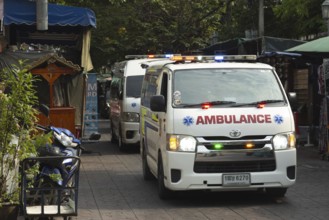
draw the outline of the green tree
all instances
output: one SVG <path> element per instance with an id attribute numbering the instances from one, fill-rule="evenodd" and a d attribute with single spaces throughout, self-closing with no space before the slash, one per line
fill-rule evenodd
<path id="1" fill-rule="evenodd" d="M 99 0 L 95 1 L 89 0 L 52 0 L 56 3 L 89 8 L 95 12 L 97 20 L 97 28 L 92 31 L 91 53 L 94 65 L 97 69 L 104 65 L 123 59 L 125 54 L 165 53 L 163 52 L 186 53 L 201 49 L 208 45 L 214 33 L 218 33 L 218 42 L 238 37 L 245 37 L 245 30 L 258 29 L 258 0 L 205 0 L 201 1 L 161 0 Z M 264 0 L 265 36 L 289 38 L 296 38 L 313 34 L 318 34 L 327 30 L 321 17 L 321 5 L 323 0 Z"/>
<path id="2" fill-rule="evenodd" d="M 264 31 L 266 36 L 280 37 L 285 38 L 297 38 L 310 35 L 316 35 L 326 30 L 321 14 L 321 5 L 324 0 L 264 0 Z M 258 29 L 258 21 L 259 1 L 255 0 L 235 0 L 229 1 L 227 0 L 225 6 L 225 14 L 221 20 L 221 25 L 218 29 L 219 37 L 223 40 L 238 37 L 244 37 L 244 31 L 248 29 Z"/>
<path id="3" fill-rule="evenodd" d="M 38 105 L 38 102 L 35 89 L 32 84 L 36 80 L 33 76 L 32 73 L 28 72 L 28 68 L 23 61 L 19 61 L 19 65 L 12 64 L 10 67 L 5 68 L 0 71 L 0 125 L 1 129 L 0 136 L 0 206 L 6 203 L 19 204 L 19 199 L 20 187 L 19 183 L 20 177 L 19 170 L 19 162 L 26 158 L 37 154 L 37 148 L 45 143 L 46 143 L 43 134 L 38 134 L 36 126 L 38 112 L 34 107 Z"/>
<path id="4" fill-rule="evenodd" d="M 105 58 L 111 63 L 117 60 L 123 59 L 125 54 L 138 54 L 172 52 L 188 52 L 202 48 L 209 42 L 209 39 L 219 24 L 224 2 L 221 0 L 187 1 L 175 0 L 146 0 L 116 1 L 104 0 L 92 1 L 82 0 L 78 1 L 74 0 L 66 0 L 60 2 L 69 5 L 91 8 L 96 13 L 97 23 L 97 28 L 93 31 L 91 51 L 94 63 L 100 61 L 104 63 Z"/>
<path id="5" fill-rule="evenodd" d="M 322 18 L 321 5 L 323 2 L 323 0 L 283 0 L 273 8 L 274 15 L 279 22 L 280 26 L 277 30 L 280 34 L 282 36 L 289 38 L 297 38 L 302 36 L 315 35 L 325 31 L 325 24 Z"/>

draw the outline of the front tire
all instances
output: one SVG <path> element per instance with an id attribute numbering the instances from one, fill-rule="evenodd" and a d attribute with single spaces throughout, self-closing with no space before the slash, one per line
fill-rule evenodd
<path id="1" fill-rule="evenodd" d="M 119 149 L 121 152 L 125 150 L 126 148 L 126 144 L 123 143 L 122 138 L 121 128 L 119 128 L 119 131 L 118 144 Z"/>
<path id="2" fill-rule="evenodd" d="M 44 205 L 57 205 L 58 203 L 58 189 L 57 191 L 58 186 L 49 178 L 47 177 L 45 178 L 40 178 L 40 179 L 36 181 L 35 189 L 32 189 L 30 192 L 31 194 L 27 196 L 27 205 L 31 206 L 32 205 L 42 205 L 42 196 L 44 197 L 43 204 Z M 50 190 L 43 190 L 45 189 L 49 188 L 48 189 Z"/>
<path id="3" fill-rule="evenodd" d="M 149 181 L 149 180 L 153 180 L 154 178 L 153 174 L 151 172 L 147 162 L 147 154 L 144 142 L 143 144 L 142 155 L 142 162 L 143 176 L 144 180 Z"/>
<path id="4" fill-rule="evenodd" d="M 269 196 L 274 197 L 284 197 L 287 191 L 287 188 L 266 188 L 266 192 Z"/>
<path id="5" fill-rule="evenodd" d="M 113 129 L 114 129 L 114 127 L 112 123 L 111 124 L 111 129 L 110 127 L 111 131 L 111 143 L 117 143 L 118 141 L 116 135 L 115 137 L 115 133 Z"/>
<path id="6" fill-rule="evenodd" d="M 158 184 L 158 194 L 160 198 L 161 199 L 165 200 L 170 198 L 172 195 L 172 191 L 167 188 L 166 187 L 164 183 L 164 178 L 165 180 L 164 173 L 163 164 L 161 154 L 159 154 L 158 159 L 158 178 L 157 176 Z"/>

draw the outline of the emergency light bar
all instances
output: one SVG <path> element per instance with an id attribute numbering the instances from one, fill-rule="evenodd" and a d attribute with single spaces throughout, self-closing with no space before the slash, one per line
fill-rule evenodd
<path id="1" fill-rule="evenodd" d="M 206 62 L 213 61 L 218 62 L 237 61 L 245 62 L 247 61 L 252 62 L 250 61 L 255 61 L 257 60 L 257 56 L 255 55 L 225 55 L 205 56 L 201 56 L 203 55 L 195 56 L 185 56 L 175 55 L 170 58 L 170 59 L 177 62 Z"/>
<path id="2" fill-rule="evenodd" d="M 143 59 L 150 58 L 148 59 L 157 58 L 170 58 L 174 56 L 174 54 L 150 54 L 148 55 L 127 55 L 126 54 L 125 59 Z"/>

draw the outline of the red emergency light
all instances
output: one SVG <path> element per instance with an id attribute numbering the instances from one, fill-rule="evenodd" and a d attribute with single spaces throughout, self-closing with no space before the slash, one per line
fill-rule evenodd
<path id="1" fill-rule="evenodd" d="M 210 108 L 211 106 L 211 104 L 209 103 L 202 103 L 202 109 L 206 109 L 205 110 Z"/>

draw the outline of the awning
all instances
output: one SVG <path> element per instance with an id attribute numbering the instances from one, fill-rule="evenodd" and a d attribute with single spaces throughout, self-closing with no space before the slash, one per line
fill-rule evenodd
<path id="1" fill-rule="evenodd" d="M 329 37 L 327 36 L 328 37 L 324 37 L 314 40 L 310 41 L 305 43 L 291 48 L 286 50 L 286 51 L 291 52 L 301 52 L 308 53 L 306 52 L 313 53 L 329 53 Z"/>
<path id="2" fill-rule="evenodd" d="M 52 4 L 48 3 L 48 26 L 87 26 L 96 27 L 96 19 L 95 15 L 93 11 L 87 8 L 67 6 Z M 4 25 L 9 25 L 13 24 L 20 25 L 36 25 L 36 2 L 27 0 L 4 0 Z"/>
<path id="3" fill-rule="evenodd" d="M 297 57 L 301 57 L 302 55 L 303 54 L 295 53 L 283 52 L 277 51 L 279 52 L 273 51 L 275 52 L 265 52 L 258 57 L 270 57 L 277 56 L 292 57 L 292 58 Z"/>
<path id="4" fill-rule="evenodd" d="M 298 53 L 302 54 L 305 59 L 313 60 L 311 61 L 314 63 L 322 63 L 324 57 L 325 58 L 329 58 L 329 36 L 325 37 L 319 38 L 291 48 L 286 50 L 287 52 L 291 52 Z"/>
<path id="5" fill-rule="evenodd" d="M 203 49 L 204 54 L 211 55 L 220 53 L 221 54 L 235 55 L 236 54 L 262 54 L 266 52 L 275 52 L 284 51 L 289 48 L 305 43 L 305 41 L 290 39 L 271 37 L 265 36 L 261 38 L 255 38 L 251 39 L 247 38 L 237 38 L 222 42 L 219 42 L 208 47 Z"/>

